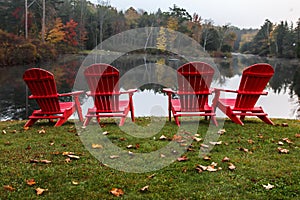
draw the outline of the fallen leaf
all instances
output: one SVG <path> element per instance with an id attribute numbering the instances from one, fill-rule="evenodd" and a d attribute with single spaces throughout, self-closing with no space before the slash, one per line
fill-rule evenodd
<path id="1" fill-rule="evenodd" d="M 9 185 L 5 185 L 3 186 L 5 190 L 12 191 L 14 191 L 16 189 Z"/>
<path id="2" fill-rule="evenodd" d="M 109 134 L 108 131 L 104 131 L 102 134 L 104 135 L 108 135 Z"/>
<path id="3" fill-rule="evenodd" d="M 200 144 L 201 147 L 205 148 L 209 148 L 209 146 L 205 144 Z"/>
<path id="4" fill-rule="evenodd" d="M 149 190 L 149 185 L 147 185 L 143 187 L 139 190 L 142 192 L 145 192 Z"/>
<path id="5" fill-rule="evenodd" d="M 8 145 L 10 145 L 13 144 L 9 141 L 7 141 L 3 144 Z"/>
<path id="6" fill-rule="evenodd" d="M 284 127 L 288 127 L 289 126 L 288 123 L 282 123 L 281 126 Z"/>
<path id="7" fill-rule="evenodd" d="M 2 134 L 7 134 L 6 130 L 2 130 Z"/>
<path id="8" fill-rule="evenodd" d="M 34 159 L 30 159 L 30 163 L 39 163 L 39 160 Z"/>
<path id="9" fill-rule="evenodd" d="M 138 142 L 135 146 L 136 149 L 139 149 L 140 148 L 140 144 Z"/>
<path id="10" fill-rule="evenodd" d="M 133 148 L 133 145 L 129 145 L 125 148 L 129 149 Z"/>
<path id="11" fill-rule="evenodd" d="M 113 189 L 109 192 L 115 196 L 119 197 L 120 196 L 124 194 L 123 190 L 118 188 L 111 188 Z"/>
<path id="12" fill-rule="evenodd" d="M 72 152 L 63 152 L 62 154 L 63 156 L 74 155 L 76 153 Z"/>
<path id="13" fill-rule="evenodd" d="M 263 139 L 263 135 L 261 134 L 260 134 L 257 136 L 261 139 Z"/>
<path id="14" fill-rule="evenodd" d="M 80 157 L 76 155 L 67 155 L 69 158 L 74 159 L 80 159 Z"/>
<path id="15" fill-rule="evenodd" d="M 188 160 L 187 156 L 184 156 L 177 158 L 177 161 L 182 162 L 183 161 L 187 161 Z"/>
<path id="16" fill-rule="evenodd" d="M 72 181 L 72 184 L 75 185 L 79 185 L 79 182 L 77 181 Z"/>
<path id="17" fill-rule="evenodd" d="M 30 129 L 28 128 L 30 127 L 23 127 L 23 128 L 25 131 Z"/>
<path id="18" fill-rule="evenodd" d="M 288 154 L 289 152 L 289 150 L 287 149 L 281 148 L 279 147 L 277 148 L 280 154 L 281 153 Z"/>
<path id="19" fill-rule="evenodd" d="M 220 129 L 217 133 L 221 135 L 222 135 L 227 132 L 226 131 L 225 129 Z"/>
<path id="20" fill-rule="evenodd" d="M 17 133 L 17 130 L 13 130 L 12 133 Z"/>
<path id="21" fill-rule="evenodd" d="M 269 182 L 267 185 L 264 185 L 263 183 L 263 187 L 267 190 L 269 190 L 275 187 L 275 186 L 270 184 Z"/>
<path id="22" fill-rule="evenodd" d="M 166 136 L 162 135 L 162 137 L 161 135 L 159 139 L 162 140 L 166 140 L 168 138 Z"/>
<path id="23" fill-rule="evenodd" d="M 160 154 L 161 159 L 162 158 L 163 158 L 167 157 L 163 154 Z"/>
<path id="24" fill-rule="evenodd" d="M 156 175 L 157 174 L 152 174 L 147 177 L 150 179 L 151 179 L 155 177 Z"/>
<path id="25" fill-rule="evenodd" d="M 47 132 L 43 129 L 37 131 L 39 132 L 37 133 L 41 134 L 45 134 Z"/>
<path id="26" fill-rule="evenodd" d="M 117 155 L 111 155 L 110 158 L 113 159 L 119 158 L 119 156 Z"/>
<path id="27" fill-rule="evenodd" d="M 180 136 L 177 135 L 174 135 L 172 139 L 174 141 L 176 141 L 180 143 L 181 140 L 182 142 L 182 136 L 178 135 Z"/>
<path id="28" fill-rule="evenodd" d="M 42 195 L 45 191 L 48 191 L 48 189 L 44 189 L 39 187 L 35 189 L 36 191 L 37 196 L 38 195 Z"/>
<path id="29" fill-rule="evenodd" d="M 126 138 L 122 137 L 118 139 L 121 141 L 126 141 Z"/>
<path id="30" fill-rule="evenodd" d="M 24 149 L 29 150 L 31 149 L 31 146 L 29 145 Z"/>
<path id="31" fill-rule="evenodd" d="M 254 144 L 254 141 L 251 139 L 249 139 L 248 142 L 250 144 Z"/>
<path id="32" fill-rule="evenodd" d="M 49 145 L 52 146 L 54 145 L 54 141 L 51 141 Z"/>
<path id="33" fill-rule="evenodd" d="M 283 138 L 282 140 L 289 144 L 293 144 L 293 142 L 288 138 Z"/>
<path id="34" fill-rule="evenodd" d="M 134 156 L 134 153 L 130 151 L 128 151 L 128 153 L 130 156 Z"/>
<path id="35" fill-rule="evenodd" d="M 92 148 L 95 149 L 102 149 L 104 147 L 100 144 L 92 144 Z"/>
<path id="36" fill-rule="evenodd" d="M 217 141 L 219 142 L 208 142 L 212 145 L 221 145 L 222 143 L 222 141 Z"/>
<path id="37" fill-rule="evenodd" d="M 206 170 L 210 172 L 216 172 L 218 170 L 213 167 L 215 166 L 208 166 Z"/>
<path id="38" fill-rule="evenodd" d="M 205 156 L 204 155 L 203 160 L 211 160 L 211 157 L 207 156 Z"/>
<path id="39" fill-rule="evenodd" d="M 226 157 L 225 156 L 222 160 L 222 162 L 229 162 L 230 160 L 230 158 Z"/>
<path id="40" fill-rule="evenodd" d="M 280 141 L 279 140 L 278 145 L 283 145 L 284 143 Z"/>
<path id="41" fill-rule="evenodd" d="M 40 160 L 40 162 L 45 164 L 49 164 L 53 161 L 45 160 Z"/>
<path id="42" fill-rule="evenodd" d="M 194 139 L 197 143 L 198 142 L 202 141 L 202 138 L 194 137 L 193 136 L 193 141 Z"/>
<path id="43" fill-rule="evenodd" d="M 240 147 L 238 148 L 241 152 L 242 151 L 246 153 L 250 151 L 246 148 Z"/>
<path id="44" fill-rule="evenodd" d="M 34 179 L 28 179 L 30 180 L 26 180 L 26 184 L 30 186 L 37 184 L 36 183 Z"/>
<path id="45" fill-rule="evenodd" d="M 230 163 L 229 164 L 228 168 L 231 170 L 235 170 L 236 168 L 236 166 L 234 164 Z"/>
<path id="46" fill-rule="evenodd" d="M 296 134 L 295 135 L 296 138 L 300 138 L 300 133 Z"/>
<path id="47" fill-rule="evenodd" d="M 67 163 L 69 163 L 73 161 L 69 158 L 66 158 L 65 161 Z"/>

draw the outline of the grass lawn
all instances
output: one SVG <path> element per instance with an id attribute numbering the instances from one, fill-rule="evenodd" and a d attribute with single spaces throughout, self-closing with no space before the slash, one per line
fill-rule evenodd
<path id="1" fill-rule="evenodd" d="M 201 121 L 196 135 L 187 131 L 180 132 L 179 136 L 173 137 L 179 131 L 174 122 L 166 122 L 161 131 L 147 138 L 137 137 L 125 133 L 114 123 L 104 120 L 101 130 L 97 124 L 76 130 L 74 123 L 69 122 L 60 127 L 54 127 L 47 122 L 39 122 L 27 130 L 22 129 L 26 121 L 18 121 L 0 122 L 0 199 L 144 199 L 300 199 L 300 120 L 292 120 L 274 119 L 275 127 L 254 119 L 247 119 L 243 127 L 226 120 L 223 128 L 227 131 L 218 138 L 218 144 L 204 157 L 199 153 L 200 148 L 207 148 L 199 138 L 204 139 L 208 125 L 207 121 Z M 165 153 L 158 153 L 156 160 L 164 163 L 170 156 L 175 158 L 173 162 L 158 170 L 141 173 L 131 173 L 117 170 L 113 167 L 109 167 L 110 161 L 129 163 L 137 158 L 139 153 L 150 153 L 166 147 L 171 141 L 186 152 L 181 154 L 171 149 L 166 148 Z M 110 143 L 124 151 L 119 154 L 110 153 L 106 144 Z M 137 118 L 136 123 L 141 127 L 146 127 L 149 122 L 149 118 Z M 146 158 L 135 165 L 144 164 L 145 169 L 151 169 L 151 162 L 147 165 Z M 97 160 L 92 153 L 98 153 L 107 160 Z M 107 140 L 98 140 L 90 136 L 98 135 Z M 42 194 L 37 194 L 36 188 L 46 189 Z M 131 131 L 138 135 L 138 130 L 132 128 Z M 87 142 L 85 147 L 82 141 L 83 137 Z M 191 144 L 185 140 L 194 139 Z M 107 131 L 107 135 L 103 136 L 102 131 Z M 115 187 L 115 195 L 111 192 Z M 163 135 L 166 139 L 159 139 Z M 153 159 L 150 155 L 149 160 Z M 176 156 L 181 159 L 177 160 Z"/>

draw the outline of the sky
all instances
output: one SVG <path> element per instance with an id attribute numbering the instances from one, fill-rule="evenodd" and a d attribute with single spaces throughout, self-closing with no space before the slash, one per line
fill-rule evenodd
<path id="1" fill-rule="evenodd" d="M 142 9 L 148 12 L 156 12 L 159 8 L 163 11 L 169 11 L 169 7 L 173 7 L 173 3 L 177 5 L 177 7 L 186 9 L 190 15 L 197 13 L 203 19 L 212 19 L 215 25 L 221 25 L 230 24 L 242 28 L 260 28 L 268 18 L 272 23 L 278 23 L 281 21 L 286 21 L 295 23 L 300 17 L 300 0 L 109 0 L 111 6 L 115 7 L 118 11 L 128 9 L 130 6 L 136 9 Z M 93 2 L 97 2 L 101 0 L 90 0 Z"/>

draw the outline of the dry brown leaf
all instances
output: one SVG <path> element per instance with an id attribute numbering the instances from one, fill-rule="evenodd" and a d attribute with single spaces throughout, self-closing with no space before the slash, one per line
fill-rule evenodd
<path id="1" fill-rule="evenodd" d="M 48 191 L 48 189 L 44 189 L 39 187 L 35 189 L 36 191 L 37 196 L 38 195 L 42 195 L 45 191 Z"/>
<path id="2" fill-rule="evenodd" d="M 30 159 L 30 163 L 39 163 L 39 160 L 34 159 Z"/>
<path id="3" fill-rule="evenodd" d="M 110 192 L 112 194 L 115 196 L 119 197 L 120 196 L 124 194 L 123 190 L 118 188 L 112 188 Z"/>
<path id="4" fill-rule="evenodd" d="M 289 126 L 288 123 L 282 123 L 281 126 L 284 127 L 288 127 Z"/>
<path id="5" fill-rule="evenodd" d="M 180 136 L 177 135 L 174 135 L 172 139 L 174 141 L 180 142 L 182 140 L 182 136 L 178 135 Z"/>
<path id="6" fill-rule="evenodd" d="M 187 156 L 183 156 L 179 158 L 177 158 L 177 161 L 182 162 L 183 161 L 187 161 L 188 160 Z"/>
<path id="7" fill-rule="evenodd" d="M 111 155 L 110 158 L 113 159 L 119 158 L 119 156 L 117 155 Z"/>
<path id="8" fill-rule="evenodd" d="M 65 162 L 68 163 L 72 162 L 72 161 L 69 157 L 65 159 Z"/>
<path id="9" fill-rule="evenodd" d="M 40 160 L 40 162 L 45 164 L 49 164 L 53 161 L 45 160 Z"/>
<path id="10" fill-rule="evenodd" d="M 267 190 L 269 190 L 275 187 L 275 186 L 270 184 L 269 182 L 267 185 L 263 185 L 263 187 Z"/>
<path id="11" fill-rule="evenodd" d="M 7 134 L 6 130 L 2 130 L 2 134 Z"/>
<path id="12" fill-rule="evenodd" d="M 298 133 L 296 134 L 295 135 L 296 138 L 300 138 L 300 133 Z"/>
<path id="13" fill-rule="evenodd" d="M 160 154 L 160 155 L 161 158 L 165 158 L 167 156 L 163 154 Z"/>
<path id="14" fill-rule="evenodd" d="M 5 185 L 3 186 L 5 190 L 10 191 L 14 191 L 16 189 L 9 185 Z"/>
<path id="15" fill-rule="evenodd" d="M 105 131 L 101 134 L 106 135 L 110 134 L 106 131 Z"/>
<path id="16" fill-rule="evenodd" d="M 217 133 L 221 135 L 222 135 L 227 132 L 226 131 L 225 129 L 220 129 Z"/>
<path id="17" fill-rule="evenodd" d="M 80 157 L 76 155 L 67 155 L 69 158 L 74 159 L 80 159 Z"/>
<path id="18" fill-rule="evenodd" d="M 202 138 L 194 137 L 193 136 L 193 141 L 194 139 L 197 143 L 198 142 L 202 141 Z"/>
<path id="19" fill-rule="evenodd" d="M 47 132 L 43 129 L 37 131 L 39 132 L 37 133 L 41 134 L 45 134 Z"/>
<path id="20" fill-rule="evenodd" d="M 209 148 L 209 146 L 205 144 L 200 144 L 201 147 L 205 148 Z"/>
<path id="21" fill-rule="evenodd" d="M 149 190 L 149 185 L 147 185 L 143 187 L 139 190 L 142 192 L 145 192 Z"/>
<path id="22" fill-rule="evenodd" d="M 79 185 L 79 182 L 77 181 L 72 181 L 72 184 L 75 185 Z"/>
<path id="23" fill-rule="evenodd" d="M 161 135 L 159 139 L 162 140 L 166 140 L 168 138 L 166 136 L 162 135 L 162 137 Z"/>
<path id="24" fill-rule="evenodd" d="M 92 148 L 95 149 L 102 149 L 104 147 L 100 144 L 92 144 Z"/>
<path id="25" fill-rule="evenodd" d="M 208 142 L 212 145 L 221 145 L 222 143 L 222 141 L 214 142 L 210 141 L 212 142 Z"/>
<path id="26" fill-rule="evenodd" d="M 63 152 L 62 155 L 66 156 L 70 155 L 74 155 L 76 153 L 72 152 Z"/>
<path id="27" fill-rule="evenodd" d="M 54 141 L 51 141 L 49 145 L 52 146 L 54 145 Z"/>
<path id="28" fill-rule="evenodd" d="M 249 139 L 248 142 L 250 144 L 254 144 L 254 141 L 251 139 Z"/>
<path id="29" fill-rule="evenodd" d="M 229 164 L 228 168 L 231 170 L 235 170 L 236 168 L 236 166 L 234 164 L 230 163 Z"/>
<path id="30" fill-rule="evenodd" d="M 125 148 L 129 149 L 133 148 L 133 145 L 129 145 Z"/>
<path id="31" fill-rule="evenodd" d="M 293 144 L 293 142 L 288 138 L 283 138 L 282 140 L 289 144 Z"/>
<path id="32" fill-rule="evenodd" d="M 280 154 L 281 153 L 288 154 L 289 152 L 289 150 L 287 149 L 281 148 L 279 147 L 277 148 Z"/>
<path id="33" fill-rule="evenodd" d="M 148 176 L 148 179 L 151 179 L 155 177 L 156 175 L 157 174 L 152 174 Z"/>
<path id="34" fill-rule="evenodd" d="M 30 129 L 28 128 L 30 127 L 23 127 L 23 128 L 25 131 Z"/>
<path id="35" fill-rule="evenodd" d="M 30 186 L 37 184 L 36 183 L 34 179 L 28 179 L 30 180 L 26 180 L 26 184 Z"/>
<path id="36" fill-rule="evenodd" d="M 135 143 L 135 148 L 138 149 L 140 148 L 140 144 L 138 142 L 136 145 Z"/>
<path id="37" fill-rule="evenodd" d="M 211 157 L 207 156 L 205 156 L 204 155 L 203 160 L 211 160 Z"/>
<path id="38" fill-rule="evenodd" d="M 218 170 L 213 166 L 208 166 L 206 170 L 210 172 L 216 172 Z"/>
<path id="39" fill-rule="evenodd" d="M 229 162 L 230 160 L 230 158 L 226 157 L 225 156 L 222 160 L 222 162 Z"/>
<path id="40" fill-rule="evenodd" d="M 280 141 L 279 140 L 278 145 L 283 145 L 284 143 Z"/>

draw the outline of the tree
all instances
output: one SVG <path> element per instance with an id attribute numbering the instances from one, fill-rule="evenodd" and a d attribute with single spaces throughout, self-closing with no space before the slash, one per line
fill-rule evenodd
<path id="1" fill-rule="evenodd" d="M 58 17 L 55 21 L 55 24 L 53 28 L 47 33 L 46 32 L 45 41 L 46 41 L 50 43 L 55 44 L 63 41 L 65 36 L 64 28 L 64 24 L 63 24 L 61 19 L 59 18 Z"/>
<path id="2" fill-rule="evenodd" d="M 79 23 L 75 22 L 72 18 L 69 22 L 68 21 L 64 27 L 64 30 L 65 34 L 64 41 L 67 42 L 68 45 L 72 46 L 76 46 L 78 45 L 78 41 L 76 37 L 77 36 L 76 29 L 76 28 L 78 24 Z"/>
<path id="3" fill-rule="evenodd" d="M 160 27 L 159 34 L 157 40 L 157 44 L 156 42 L 157 49 L 162 50 L 160 51 L 165 51 L 167 46 L 166 32 L 164 27 Z"/>

